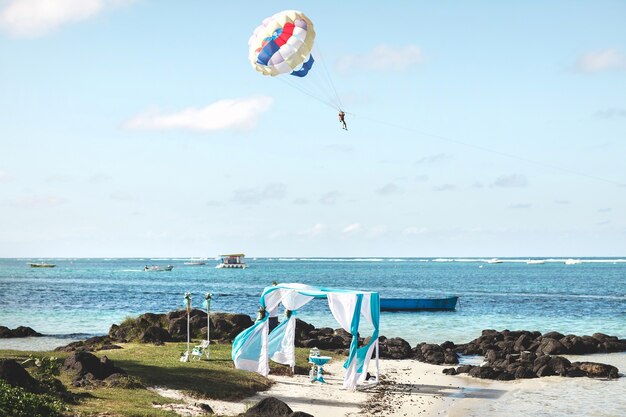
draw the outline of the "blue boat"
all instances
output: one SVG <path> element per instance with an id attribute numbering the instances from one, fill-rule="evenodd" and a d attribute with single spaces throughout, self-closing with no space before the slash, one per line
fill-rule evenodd
<path id="1" fill-rule="evenodd" d="M 450 311 L 455 310 L 458 299 L 457 295 L 452 297 L 440 298 L 409 299 L 407 298 L 380 298 L 380 311 L 387 311 Z"/>

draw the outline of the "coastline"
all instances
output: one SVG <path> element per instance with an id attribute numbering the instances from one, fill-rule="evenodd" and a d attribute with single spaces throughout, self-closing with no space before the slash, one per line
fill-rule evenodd
<path id="1" fill-rule="evenodd" d="M 626 398 L 622 394 L 626 389 L 626 377 L 613 380 L 586 378 L 569 378 L 558 376 L 508 381 L 489 380 L 470 377 L 466 374 L 447 375 L 442 372 L 448 365 L 434 365 L 411 359 L 380 359 L 381 383 L 375 387 L 360 391 L 350 391 L 342 389 L 343 377 L 343 358 L 338 357 L 325 366 L 327 384 L 310 383 L 307 375 L 286 376 L 269 374 L 269 379 L 275 383 L 266 391 L 262 391 L 238 401 L 228 401 L 209 399 L 204 400 L 186 395 L 182 391 L 165 386 L 147 386 L 149 390 L 162 397 L 162 401 L 151 406 L 187 416 L 201 416 L 203 411 L 200 404 L 208 404 L 218 415 L 233 416 L 245 412 L 247 408 L 268 397 L 275 397 L 289 405 L 295 411 L 301 411 L 317 416 L 341 417 L 372 416 L 436 416 L 463 417 L 488 415 L 502 417 L 513 414 L 524 415 L 540 415 L 550 409 L 549 415 L 565 416 L 574 415 L 614 416 L 620 414 L 620 410 L 626 409 Z M 626 352 L 615 353 L 567 356 L 572 361 L 596 361 L 610 364 L 622 370 L 626 369 Z M 114 356 L 114 352 L 101 351 L 100 355 Z"/>
<path id="2" fill-rule="evenodd" d="M 347 391 L 342 389 L 342 364 L 338 360 L 328 365 L 327 384 L 310 383 L 307 376 L 297 375 L 292 377 L 270 375 L 269 378 L 276 383 L 268 390 L 238 402 L 193 399 L 173 390 L 156 389 L 160 395 L 187 402 L 186 406 L 170 404 L 170 408 L 186 415 L 200 415 L 193 410 L 198 410 L 197 403 L 202 402 L 210 405 L 216 413 L 233 417 L 245 411 L 247 407 L 270 396 L 285 402 L 295 411 L 302 411 L 316 416 L 333 417 L 384 416 L 389 417 L 414 416 L 434 417 L 444 415 L 451 417 L 481 416 L 486 414 L 502 416 L 511 415 L 508 407 L 520 401 L 526 401 L 531 407 L 527 412 L 536 414 L 551 408 L 560 409 L 555 397 L 561 394 L 567 399 L 568 392 L 579 387 L 596 395 L 602 384 L 618 383 L 621 387 L 611 387 L 619 394 L 626 381 L 609 382 L 584 378 L 566 378 L 557 376 L 538 379 L 529 379 L 509 381 L 500 381 L 477 379 L 465 375 L 449 376 L 442 373 L 444 367 L 410 360 L 398 360 L 382 359 L 380 363 L 383 379 L 377 387 L 362 391 Z M 609 403 L 598 397 L 596 403 L 575 404 L 576 411 L 573 415 L 617 416 L 626 404 L 626 399 Z M 608 363 L 626 362 L 626 353 L 614 353 L 602 356 Z M 548 396 L 550 403 L 537 399 L 538 395 Z M 608 389 L 602 389 L 603 395 L 607 394 Z"/>

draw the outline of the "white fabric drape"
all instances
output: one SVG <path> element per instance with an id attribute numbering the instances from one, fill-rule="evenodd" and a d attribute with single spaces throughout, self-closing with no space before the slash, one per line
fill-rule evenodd
<path id="1" fill-rule="evenodd" d="M 330 310 L 334 317 L 345 331 L 350 332 L 351 325 L 354 313 L 359 314 L 359 312 L 355 312 L 357 300 L 357 294 L 351 293 L 328 293 L 327 296 Z"/>
<path id="2" fill-rule="evenodd" d="M 371 294 L 369 293 L 364 293 L 362 302 L 361 307 L 361 315 L 366 319 L 369 324 L 373 325 L 373 322 L 371 312 Z"/>
<path id="3" fill-rule="evenodd" d="M 281 341 L 279 350 L 274 353 L 270 358 L 272 361 L 293 367 L 295 367 L 295 338 L 296 318 L 295 315 L 288 319 L 286 326 L 285 332 Z"/>

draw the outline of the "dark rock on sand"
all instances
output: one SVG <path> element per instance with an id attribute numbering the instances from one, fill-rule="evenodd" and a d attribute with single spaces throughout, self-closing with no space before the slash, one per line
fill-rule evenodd
<path id="1" fill-rule="evenodd" d="M 214 414 L 214 412 L 210 405 L 205 403 L 196 403 L 195 405 L 202 409 L 204 413 L 213 414 Z"/>
<path id="2" fill-rule="evenodd" d="M 243 416 L 276 417 L 283 416 L 287 416 L 292 415 L 293 411 L 287 404 L 280 400 L 274 397 L 267 397 L 259 402 L 254 406 L 248 409 Z"/>
<path id="3" fill-rule="evenodd" d="M 606 378 L 613 379 L 619 377 L 617 368 L 613 366 L 605 364 L 600 363 L 588 362 L 575 362 L 570 365 L 574 369 L 578 369 L 581 371 L 585 372 L 586 376 L 593 378 Z"/>
<path id="4" fill-rule="evenodd" d="M 298 411 L 290 414 L 289 417 L 314 417 L 314 416 L 305 412 L 299 411 Z"/>
<path id="5" fill-rule="evenodd" d="M 67 357 L 64 362 L 61 369 L 68 372 L 76 374 L 73 382 L 74 386 L 78 386 L 95 385 L 95 381 L 101 381 L 113 374 L 119 374 L 126 375 L 125 371 L 115 366 L 114 363 L 105 356 L 99 358 L 89 352 L 83 351 L 78 351 Z"/>
<path id="6" fill-rule="evenodd" d="M 44 336 L 31 328 L 24 326 L 20 326 L 14 329 L 10 329 L 4 326 L 0 326 L 0 338 L 14 338 L 35 337 L 39 337 Z"/>
<path id="7" fill-rule="evenodd" d="M 567 352 L 566 348 L 558 339 L 550 338 L 544 336 L 541 341 L 539 346 L 536 351 L 545 355 L 553 355 L 562 354 Z"/>
<path id="8" fill-rule="evenodd" d="M 388 339 L 383 336 L 379 336 L 379 354 L 380 358 L 387 359 L 407 359 L 413 356 L 410 344 L 402 338 L 394 338 Z"/>
<path id="9" fill-rule="evenodd" d="M 540 332 L 483 330 L 481 336 L 467 343 L 451 347 L 454 351 L 468 355 L 483 354 L 487 363 L 481 367 L 457 367 L 456 373 L 468 373 L 474 377 L 506 380 L 512 377 L 518 379 L 560 375 L 558 376 L 578 377 L 583 376 L 601 378 L 618 378 L 619 374 L 617 368 L 609 365 L 588 362 L 572 363 L 558 354 L 584 354 L 589 353 L 626 351 L 626 340 L 600 333 L 596 333 L 591 336 L 564 335 L 558 332 L 549 332 L 542 335 Z M 438 363 L 442 346 L 433 345 L 422 343 L 413 349 L 416 359 L 425 361 L 430 358 L 430 363 Z M 430 352 L 428 358 L 425 352 Z M 452 371 L 446 370 L 451 375 Z"/>
<path id="10" fill-rule="evenodd" d="M 468 373 L 471 369 L 475 367 L 476 366 L 470 365 L 463 365 L 456 368 L 456 372 L 459 374 L 464 373 Z"/>
<path id="11" fill-rule="evenodd" d="M 111 338 L 107 336 L 95 336 L 87 339 L 83 341 L 72 342 L 65 346 L 56 348 L 55 351 L 63 351 L 67 352 L 78 351 L 87 351 L 91 352 L 95 351 L 106 350 L 121 349 L 121 347 L 117 345 L 113 344 Z"/>
<path id="12" fill-rule="evenodd" d="M 484 330 L 480 337 L 465 344 L 457 345 L 454 350 L 467 355 L 486 354 L 488 350 L 494 350 L 502 352 L 502 356 L 511 353 L 516 353 L 527 351 L 545 355 L 603 353 L 626 351 L 626 340 L 596 332 L 593 336 L 564 335 L 558 332 L 549 332 L 542 335 L 540 332 L 520 331 L 514 331 L 504 330 L 500 332 L 493 330 Z"/>
<path id="13" fill-rule="evenodd" d="M 458 355 L 453 350 L 454 345 L 450 346 L 450 342 L 445 342 L 444 344 L 440 345 L 435 344 L 421 343 L 412 349 L 413 357 L 414 358 L 422 362 L 439 365 L 444 364 L 458 364 Z"/>
<path id="14" fill-rule="evenodd" d="M 30 392 L 38 393 L 43 392 L 38 382 L 17 362 L 11 359 L 0 360 L 0 379 L 4 380 L 10 385 L 16 387 L 20 387 Z"/>
<path id="15" fill-rule="evenodd" d="M 481 366 L 479 367 L 474 367 L 469 370 L 468 374 L 473 377 L 484 379 L 495 379 L 502 372 L 488 366 Z"/>

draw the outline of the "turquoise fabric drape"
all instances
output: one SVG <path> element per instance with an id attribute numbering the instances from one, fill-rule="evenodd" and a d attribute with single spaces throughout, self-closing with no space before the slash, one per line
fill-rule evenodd
<path id="1" fill-rule="evenodd" d="M 375 343 L 379 336 L 380 307 L 379 293 L 372 293 L 370 297 L 371 318 L 374 329 L 372 336 L 368 344 L 362 347 L 357 350 L 357 372 L 362 373 L 367 354 L 371 345 Z"/>
<path id="2" fill-rule="evenodd" d="M 348 368 L 354 359 L 357 353 L 358 347 L 358 330 L 360 321 L 361 309 L 363 294 L 356 294 L 357 299 L 354 311 L 350 328 L 350 332 L 352 336 L 352 339 L 349 352 L 349 356 L 344 364 L 344 368 Z"/>
<path id="3" fill-rule="evenodd" d="M 259 360 L 259 352 L 261 352 L 262 346 L 262 341 L 261 334 L 256 332 L 257 328 L 263 325 L 268 320 L 267 316 L 262 319 L 257 321 L 253 325 L 236 336 L 233 342 L 232 347 L 231 359 L 234 361 L 239 354 L 242 359 Z M 246 350 L 242 350 L 245 344 Z"/>

